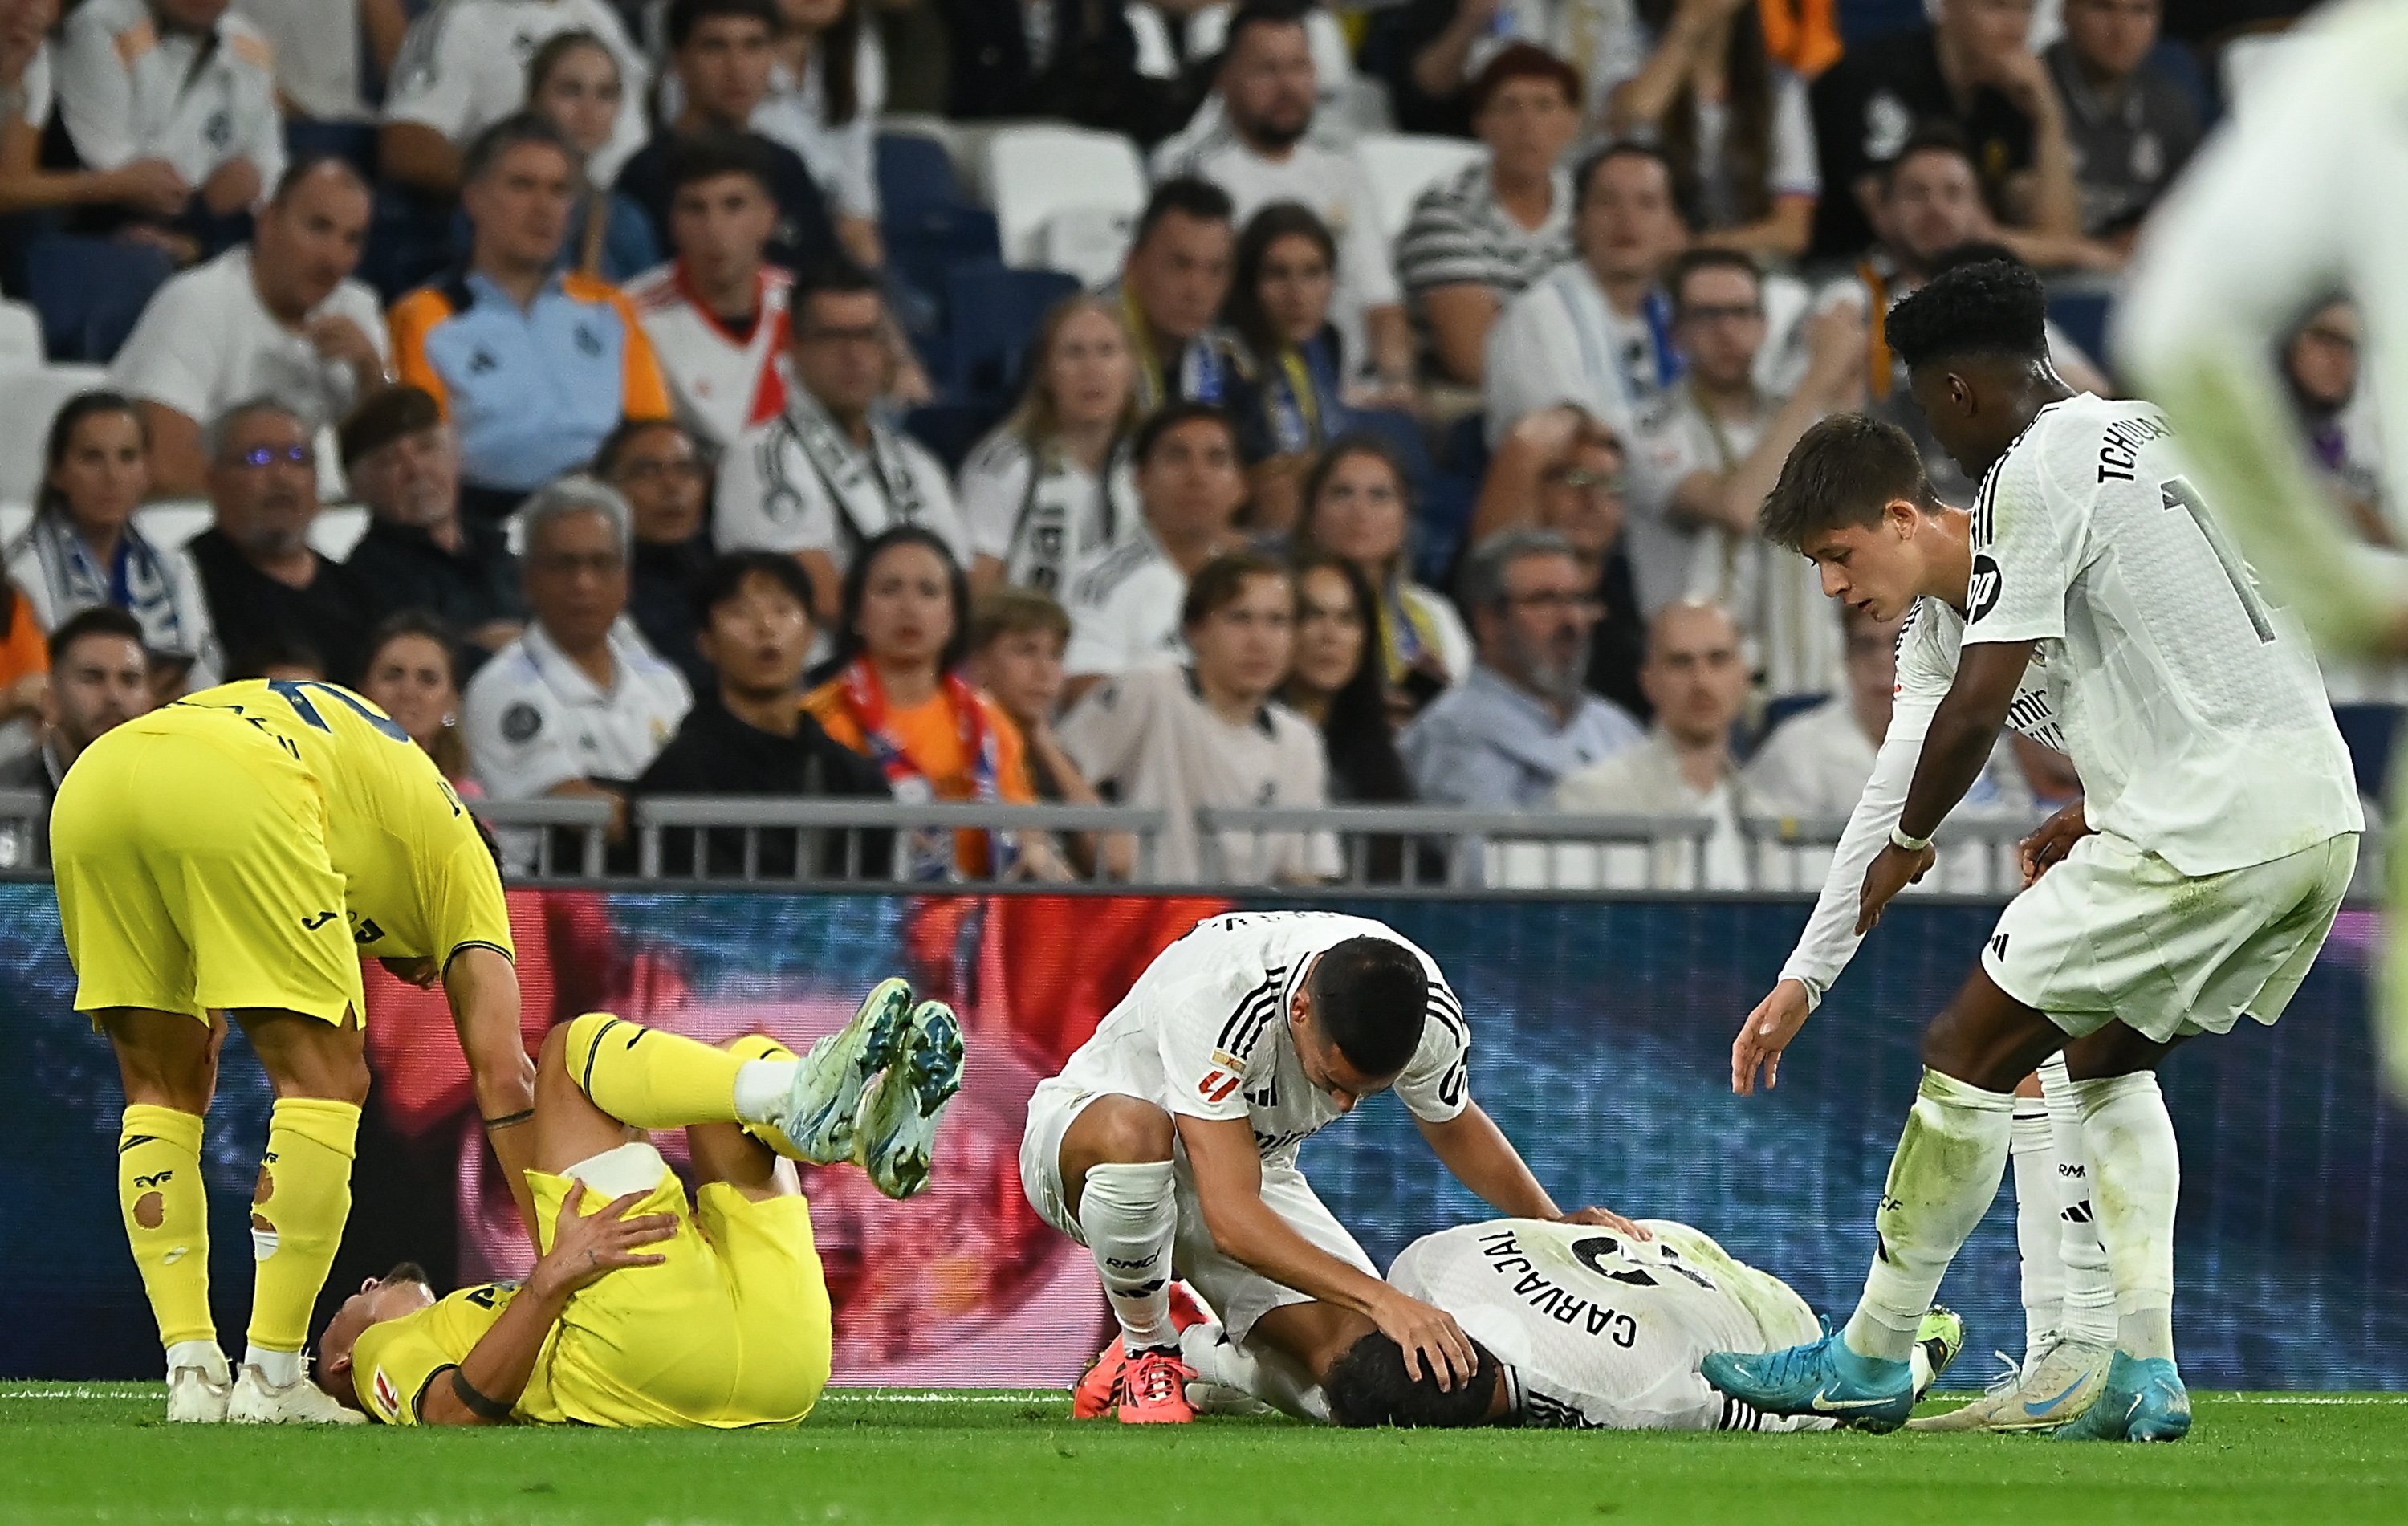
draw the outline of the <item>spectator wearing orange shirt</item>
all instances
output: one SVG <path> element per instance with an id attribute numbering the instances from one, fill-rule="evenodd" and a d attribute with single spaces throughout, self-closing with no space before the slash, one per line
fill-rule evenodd
<path id="1" fill-rule="evenodd" d="M 573 155 L 554 126 L 523 112 L 488 128 L 468 152 L 462 201 L 473 231 L 466 266 L 403 297 L 389 316 L 399 378 L 435 396 L 460 439 L 463 509 L 473 518 L 498 521 L 536 488 L 585 464 L 623 418 L 668 418 L 672 410 L 656 357 L 627 297 L 615 286 L 557 266 L 579 186 Z"/>
<path id="2" fill-rule="evenodd" d="M 955 672 L 968 653 L 969 599 L 967 577 L 943 539 L 920 525 L 893 527 L 868 542 L 853 562 L 844 582 L 836 649 L 824 681 L 804 698 L 803 706 L 833 739 L 877 762 L 898 801 L 978 801 L 1004 804 L 1036 803 L 1023 738 L 1009 715 Z M 905 842 L 908 877 L 923 880 L 1000 877 L 1067 879 L 1070 873 L 1048 843 L 1037 837 L 963 829 L 948 847 L 940 831 L 913 832 Z"/>
<path id="3" fill-rule="evenodd" d="M 36 617 L 32 603 L 13 583 L 0 578 L 0 762 L 30 752 L 38 741 L 37 723 L 48 684 L 49 660 L 45 634 Z"/>

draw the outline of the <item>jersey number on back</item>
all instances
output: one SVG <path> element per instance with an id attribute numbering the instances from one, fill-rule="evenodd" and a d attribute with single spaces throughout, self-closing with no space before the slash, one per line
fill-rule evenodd
<path id="1" fill-rule="evenodd" d="M 364 700 L 337 685 L 314 680 L 271 680 L 267 686 L 286 701 L 304 723 L 321 731 L 332 731 L 308 697 L 308 691 L 315 691 L 347 707 L 375 729 L 394 741 L 407 744 L 412 740 L 398 724 L 371 708 Z"/>
<path id="2" fill-rule="evenodd" d="M 2179 507 L 2190 515 L 2232 586 L 2261 644 L 2272 644 L 2277 634 L 2244 563 L 2222 533 L 2194 488 L 2185 478 L 2177 477 L 2159 483 L 2163 508 L 2170 511 Z"/>
<path id="3" fill-rule="evenodd" d="M 1658 1271 L 1680 1276 L 1711 1292 L 1715 1286 L 1708 1279 L 1683 1263 L 1674 1248 L 1661 1242 L 1628 1246 L 1612 1235 L 1601 1235 L 1583 1239 L 1572 1245 L 1572 1255 L 1590 1270 L 1609 1279 L 1632 1286 L 1652 1287 L 1660 1285 Z"/>

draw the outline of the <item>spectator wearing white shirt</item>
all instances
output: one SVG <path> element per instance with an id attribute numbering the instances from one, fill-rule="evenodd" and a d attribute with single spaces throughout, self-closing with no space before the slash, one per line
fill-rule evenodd
<path id="1" fill-rule="evenodd" d="M 1862 322 L 1851 309 L 1836 308 L 1813 319 L 1811 368 L 1794 394 L 1784 398 L 1756 385 L 1756 366 L 1768 334 L 1763 280 L 1750 255 L 1721 248 L 1698 248 L 1675 258 L 1667 280 L 1675 312 L 1674 338 L 1684 363 L 1684 380 L 1641 416 L 1632 445 L 1629 544 L 1641 611 L 1650 617 L 1684 596 L 1716 603 L 1732 612 L 1748 644 L 1748 664 L 1773 697 L 1828 693 L 1841 678 L 1841 641 L 1836 612 L 1811 563 L 1770 548 L 1756 531 L 1756 517 L 1791 448 L 1819 417 L 1852 406 L 1861 397 L 1865 342 Z"/>
<path id="2" fill-rule="evenodd" d="M 1473 626 L 1479 658 L 1464 680 L 1433 701 L 1399 738 L 1399 748 L 1422 800 L 1476 810 L 1531 810 L 1542 807 L 1562 777 L 1641 741 L 1642 731 L 1627 713 L 1584 689 L 1591 632 L 1600 613 L 1593 573 L 1584 569 L 1570 542 L 1553 530 L 1510 529 L 1483 540 L 1471 553 L 1463 576 L 1464 601 Z"/>
<path id="3" fill-rule="evenodd" d="M 631 532 L 629 510 L 619 494 L 592 478 L 568 476 L 538 492 L 523 508 L 525 591 L 534 618 L 524 633 L 480 669 L 465 692 L 463 723 L 478 781 L 487 795 L 501 800 L 552 796 L 599 797 L 614 802 L 611 841 L 624 839 L 626 790 L 671 739 L 693 702 L 689 684 L 676 668 L 653 653 L 625 615 Z"/>
<path id="4" fill-rule="evenodd" d="M 1731 730 L 1745 700 L 1749 679 L 1736 623 L 1718 605 L 1684 601 L 1659 612 L 1652 621 L 1641 680 L 1656 711 L 1656 725 L 1642 742 L 1565 776 L 1551 799 L 1557 812 L 1614 815 L 1704 815 L 1713 822 L 1699 860 L 1687 842 L 1666 842 L 1652 850 L 1610 848 L 1601 851 L 1606 882 L 1620 887 L 1746 889 L 1750 885 L 1748 852 L 1740 823 L 1756 811 L 1749 788 L 1739 773 L 1730 750 Z"/>
<path id="5" fill-rule="evenodd" d="M 165 158 L 138 157 L 112 168 L 48 169 L 41 165 L 42 141 L 55 107 L 55 71 L 50 35 L 58 21 L 60 0 L 0 0 L 0 213 L 48 208 L 95 205 L 121 207 L 162 220 L 175 217 L 190 199 L 191 186 Z"/>
<path id="6" fill-rule="evenodd" d="M 321 434 L 320 454 L 331 458 L 331 425 L 390 382 L 391 343 L 380 303 L 370 288 L 351 278 L 361 258 L 372 209 L 370 190 L 351 166 L 323 157 L 294 166 L 258 217 L 251 240 L 169 281 L 155 294 L 110 367 L 111 384 L 139 401 L 151 441 L 151 491 L 160 497 L 191 497 L 206 493 L 208 464 L 202 439 L 203 424 L 244 398 L 273 397 Z"/>
<path id="7" fill-rule="evenodd" d="M 376 120 L 371 99 L 381 95 L 381 83 L 408 22 L 402 0 L 233 0 L 233 10 L 257 28 L 274 48 L 276 87 L 288 110 L 298 118 L 323 122 L 366 123 Z"/>
<path id="8" fill-rule="evenodd" d="M 593 184 L 609 184 L 646 137 L 645 110 L 652 73 L 609 0 L 444 0 L 413 22 L 393 71 L 380 147 L 384 177 L 425 193 L 447 196 L 461 189 L 465 151 L 485 129 L 524 108 L 527 64 L 540 45 L 560 33 L 582 30 L 600 37 L 619 61 L 623 99 L 612 137 L 584 166 Z"/>
<path id="9" fill-rule="evenodd" d="M 1074 626 L 1065 658 L 1074 698 L 1098 679 L 1176 658 L 1183 651 L 1179 615 L 1191 576 L 1214 555 L 1240 549 L 1233 523 L 1247 496 L 1234 425 L 1225 412 L 1206 403 L 1179 401 L 1161 409 L 1140 425 L 1133 443 L 1135 480 L 1144 520 L 1133 538 L 1094 559 L 1073 576 L 1066 602 Z"/>
<path id="10" fill-rule="evenodd" d="M 120 607 L 136 622 L 162 699 L 218 683 L 223 664 L 196 570 L 179 547 L 156 545 L 138 528 L 134 512 L 150 492 L 148 435 L 137 405 L 121 394 L 100 391 L 71 397 L 51 422 L 33 521 L 5 553 L 5 577 L 22 592 L 38 626 L 52 632 L 84 608 Z"/>
<path id="11" fill-rule="evenodd" d="M 1061 725 L 1061 744 L 1084 773 L 1126 804 L 1162 809 L 1168 817 L 1155 845 L 1154 877 L 1164 883 L 1299 883 L 1334 877 L 1340 867 L 1335 842 L 1326 833 L 1224 831 L 1209 855 L 1195 820 L 1198 806 L 1315 808 L 1326 803 L 1326 764 L 1317 728 L 1272 698 L 1287 672 L 1294 646 L 1295 590 L 1283 567 L 1242 552 L 1213 558 L 1197 569 L 1182 600 L 1181 624 L 1194 659 L 1189 667 L 1158 665 L 1124 672 L 1089 693 Z"/>
<path id="12" fill-rule="evenodd" d="M 1579 253 L 1516 297 L 1488 333 L 1484 379 L 1486 426 L 1493 443 L 1532 411 L 1571 402 L 1627 439 L 1637 416 L 1679 378 L 1679 359 L 1672 341 L 1670 302 L 1658 282 L 1666 264 L 1687 243 L 1688 234 L 1675 202 L 1671 167 L 1659 150 L 1617 142 L 1590 154 L 1574 174 L 1574 238 Z"/>
<path id="13" fill-rule="evenodd" d="M 668 232 L 677 257 L 630 281 L 626 289 L 674 398 L 679 417 L 717 453 L 730 449 L 746 429 L 777 417 L 787 406 L 783 359 L 790 341 L 791 273 L 764 257 L 780 212 L 765 170 L 747 140 L 729 135 L 701 135 L 683 142 L 670 164 Z"/>
<path id="14" fill-rule="evenodd" d="M 1414 348 L 1386 241 L 1378 221 L 1367 175 L 1357 156 L 1309 140 L 1315 108 L 1315 72 L 1304 20 L 1308 7 L 1295 0 L 1248 0 L 1231 16 L 1217 80 L 1226 110 L 1220 123 L 1207 122 L 1157 150 L 1153 166 L 1157 181 L 1191 175 L 1214 182 L 1229 193 L 1240 222 L 1273 201 L 1294 201 L 1315 212 L 1338 238 L 1340 250 L 1336 312 L 1349 375 L 1369 368 L 1391 392 L 1411 390 Z"/>
<path id="15" fill-rule="evenodd" d="M 143 160 L 165 161 L 188 189 L 184 216 L 197 228 L 251 209 L 284 173 L 283 125 L 276 94 L 272 47 L 253 26 L 227 12 L 227 0 L 84 0 L 63 27 L 54 60 L 60 113 L 76 159 L 87 170 L 112 171 Z"/>
<path id="16" fill-rule="evenodd" d="M 1473 130 L 1489 151 L 1486 159 L 1422 193 L 1398 242 L 1397 264 L 1412 314 L 1439 374 L 1460 384 L 1478 386 L 1484 376 L 1486 338 L 1506 304 L 1573 254 L 1571 175 L 1559 162 L 1579 130 L 1581 84 L 1578 73 L 1555 55 L 1525 42 L 1503 48 L 1480 72 L 1470 91 Z"/>
<path id="17" fill-rule="evenodd" d="M 1757 6 L 1749 0 L 1643 0 L 1639 9 L 1657 28 L 1654 50 L 1640 72 L 1612 90 L 1606 113 L 1610 130 L 1656 142 L 1665 148 L 1702 243 L 1780 259 L 1802 255 L 1810 241 L 1822 185 L 1805 80 L 1770 59 Z"/>
<path id="18" fill-rule="evenodd" d="M 1105 298 L 1085 293 L 1065 298 L 1045 314 L 1030 348 L 1025 390 L 1020 404 L 966 459 L 957 482 L 962 507 L 982 570 L 972 577 L 980 594 L 1000 582 L 1061 597 L 1074 570 L 1134 537 L 1141 521 L 1130 439 L 1138 415 L 1134 393 L 1135 363 L 1119 315 Z"/>
<path id="19" fill-rule="evenodd" d="M 887 312 L 875 278 L 853 266 L 830 265 L 804 274 L 793 287 L 788 396 L 781 413 L 745 431 L 721 462 L 713 537 L 719 550 L 768 550 L 794 554 L 801 561 L 824 607 L 814 614 L 824 628 L 835 626 L 846 571 L 859 547 L 897 525 L 918 525 L 940 538 L 959 561 L 976 568 L 968 531 L 942 465 L 926 449 L 872 416 L 872 407 L 887 386 L 893 365 Z"/>

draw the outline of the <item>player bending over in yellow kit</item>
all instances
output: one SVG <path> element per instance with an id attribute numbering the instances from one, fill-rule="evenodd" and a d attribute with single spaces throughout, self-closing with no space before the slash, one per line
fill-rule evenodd
<path id="1" fill-rule="evenodd" d="M 427 756 L 382 712 L 350 691 L 320 682 L 251 681 L 215 687 L 115 727 L 84 750 L 59 786 L 51 817 L 51 847 L 63 933 L 79 982 L 75 1003 L 113 1044 L 127 1094 L 118 1157 L 122 1219 L 167 1351 L 169 1421 L 325 1422 L 357 1418 L 307 1381 L 301 1357 L 309 1316 L 344 1228 L 360 1106 L 367 1092 L 360 957 L 366 953 L 422 986 L 442 982 L 493 1144 L 513 1178 L 527 1164 L 534 1068 L 523 1048 L 511 941 L 498 870 L 481 833 Z M 277 1096 L 251 1216 L 257 1268 L 248 1348 L 239 1375 L 230 1373 L 210 1317 L 202 1135 L 228 1018 L 244 1029 Z"/>
<path id="2" fill-rule="evenodd" d="M 891 979 L 873 991 L 852 1024 L 801 1059 L 759 1035 L 739 1038 L 722 1050 L 598 1013 L 552 1029 L 541 1048 L 537 1087 L 535 1194 L 544 1252 L 524 1284 L 470 1287 L 437 1302 L 414 1266 L 366 1284 L 337 1311 L 321 1343 L 320 1380 L 330 1393 L 389 1425 L 473 1425 L 520 1422 L 725 1428 L 795 1424 L 810 1411 L 830 1373 L 831 1308 L 792 1159 L 855 1159 L 888 1196 L 905 1197 L 924 1187 L 939 1116 L 958 1086 L 964 1051 L 953 1013 Z M 684 1127 L 698 1189 L 694 1202 L 640 1130 Z"/>

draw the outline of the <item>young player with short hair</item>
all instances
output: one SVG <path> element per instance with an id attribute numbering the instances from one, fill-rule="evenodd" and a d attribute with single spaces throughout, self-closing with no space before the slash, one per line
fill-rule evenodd
<path id="1" fill-rule="evenodd" d="M 763 1035 L 745 1035 L 720 1048 L 595 1012 L 549 1031 L 538 1064 L 533 1187 L 543 1252 L 523 1284 L 472 1286 L 437 1302 L 410 1265 L 366 1285 L 338 1309 L 321 1342 L 321 1380 L 334 1396 L 376 1420 L 401 1425 L 560 1424 L 727 1428 L 796 1423 L 810 1411 L 830 1374 L 832 1324 L 828 1293 L 793 1160 L 860 1163 L 886 1196 L 908 1197 L 924 1186 L 939 1118 L 959 1084 L 964 1052 L 957 1020 L 942 1002 L 918 1002 L 899 978 L 876 986 L 851 1023 L 800 1058 Z M 682 1127 L 698 1186 L 694 1201 L 642 1131 Z"/>
<path id="2" fill-rule="evenodd" d="M 1862 415 L 1842 415 L 1812 429 L 1763 509 L 1763 532 L 1772 543 L 1795 549 L 1820 547 L 1831 504 L 1879 503 L 1896 544 L 1877 539 L 1850 559 L 1895 564 L 1919 590 L 1899 637 L 1892 714 L 1874 766 L 1832 858 L 1816 907 L 1772 991 L 1749 1014 L 1733 1046 L 1733 1088 L 1751 1095 L 1760 1069 L 1770 1087 L 1784 1046 L 1816 1008 L 1863 941 L 1856 929 L 1862 875 L 1898 821 L 1934 710 L 1945 696 L 1958 662 L 1964 590 L 1971 580 L 1972 515 L 1937 499 L 1913 438 L 1895 425 Z M 2017 1089 L 2011 1136 L 2028 1333 L 2023 1360 L 1984 1398 L 1947 1414 L 1909 1422 L 1917 1429 L 2046 1430 L 2076 1418 L 2097 1398 L 2112 1358 L 2114 1293 L 2097 1231 L 2079 1112 L 2061 1058 L 2053 1058 Z M 2065 745 L 2048 690 L 2033 683 L 2011 705 L 2007 726 L 2053 749 Z M 1850 597 L 1852 610 L 1870 615 L 1871 599 Z"/>
<path id="3" fill-rule="evenodd" d="M 1609 1225 L 1642 1240 L 1646 1232 L 1598 1208 L 1563 1216 L 1510 1142 L 1469 1095 L 1469 1030 L 1460 1003 L 1429 956 L 1379 922 L 1332 912 L 1258 912 L 1209 917 L 1156 958 L 1087 1043 L 1030 1100 L 1020 1163 L 1024 1189 L 1042 1218 L 1091 1248 L 1121 1332 L 1080 1385 L 1073 1413 L 1087 1418 L 1116 1411 L 1124 1424 L 1191 1420 L 1185 1385 L 1199 1376 L 1309 1413 L 1322 1375 L 1361 1335 L 1377 1330 L 1397 1342 L 1408 1365 L 1448 1390 L 1476 1375 L 1471 1344 L 1452 1317 L 1382 1282 L 1368 1257 L 1313 1192 L 1297 1161 L 1297 1146 L 1371 1095 L 1394 1087 L 1436 1154 L 1466 1187 L 1511 1216 Z M 1171 1277 L 1186 1277 L 1222 1321 L 1175 1329 Z"/>
<path id="4" fill-rule="evenodd" d="M 1886 616 L 1928 595 L 1963 607 L 1962 652 L 1946 695 L 1933 711 L 1899 819 L 1864 875 L 1856 930 L 1869 930 L 1892 897 L 1934 861 L 1928 839 L 1979 772 L 2000 728 L 2034 693 L 2045 697 L 2085 785 L 2085 800 L 2052 818 L 2026 845 L 2029 886 L 2007 907 L 1975 970 L 1924 1037 L 1926 1071 L 1876 1216 L 1878 1250 L 1862 1302 L 1843 1332 L 1770 1356 L 1717 1352 L 1702 1371 L 1732 1397 L 1775 1413 L 1827 1413 L 1881 1431 L 1903 1423 L 1914 1404 L 1907 1357 L 1922 1310 L 1997 1189 L 2018 1079 L 2061 1048 L 2081 1106 L 2120 1321 L 2104 1394 L 2063 1436 L 2171 1440 L 2187 1432 L 2191 1412 L 2173 1355 L 2172 1246 L 2180 1160 L 2150 1072 L 2188 1036 L 2278 1017 L 2313 963 L 2350 881 L 2363 823 L 2347 756 L 2299 622 L 2267 604 L 2200 501 L 2172 428 L 2153 406 L 2073 393 L 2047 361 L 2044 292 L 2030 272 L 1996 261 L 1948 272 L 1893 310 L 1887 331 L 1936 436 L 1984 484 L 1970 524 L 1970 577 L 1960 592 L 1933 577 L 1915 506 L 1851 491 L 1853 450 L 1826 434 L 1801 440 L 1774 496 L 1800 506 L 1796 542 L 1823 567 L 1826 591 Z M 1769 1055 L 1788 1041 L 1776 1033 L 1755 1041 Z"/>

